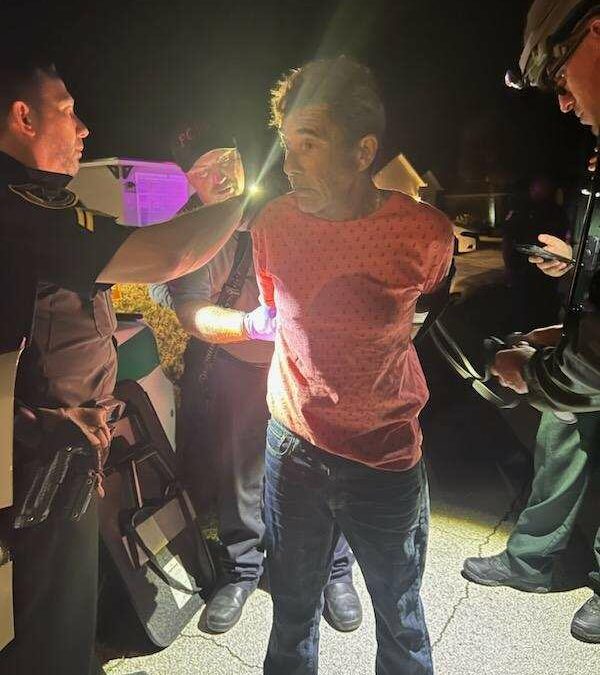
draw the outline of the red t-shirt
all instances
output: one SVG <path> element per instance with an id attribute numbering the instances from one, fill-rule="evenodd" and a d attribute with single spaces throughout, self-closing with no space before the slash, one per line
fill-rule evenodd
<path id="1" fill-rule="evenodd" d="M 410 336 L 417 297 L 435 289 L 448 272 L 454 247 L 451 223 L 439 210 L 393 192 L 378 210 L 368 216 L 354 221 L 328 221 L 299 211 L 292 193 L 270 202 L 256 220 L 252 231 L 256 271 L 263 301 L 276 308 L 278 325 L 274 355 L 269 374 L 267 399 L 271 415 L 296 434 L 328 452 L 380 469 L 400 471 L 414 467 L 421 455 L 421 432 L 417 416 L 428 399 L 428 389 Z"/>

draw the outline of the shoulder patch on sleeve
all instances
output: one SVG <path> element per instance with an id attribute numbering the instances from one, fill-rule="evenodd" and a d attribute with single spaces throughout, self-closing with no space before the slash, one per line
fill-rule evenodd
<path id="1" fill-rule="evenodd" d="M 26 201 L 42 208 L 55 209 L 65 209 L 70 208 L 78 202 L 77 196 L 71 191 L 65 188 L 51 189 L 45 187 L 37 184 L 23 184 L 19 185 L 8 185 L 9 190 L 16 194 Z"/>
<path id="2" fill-rule="evenodd" d="M 78 225 L 83 228 L 91 232 L 94 232 L 94 212 L 80 207 L 76 207 L 75 209 Z"/>

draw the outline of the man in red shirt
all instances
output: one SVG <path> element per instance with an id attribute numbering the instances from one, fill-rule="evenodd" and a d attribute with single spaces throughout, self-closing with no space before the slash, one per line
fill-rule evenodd
<path id="1" fill-rule="evenodd" d="M 269 203 L 255 221 L 252 232 L 261 302 L 277 314 L 275 349 L 268 380 L 268 403 L 271 414 L 267 435 L 265 506 L 267 560 L 274 607 L 273 625 L 264 671 L 268 675 L 315 675 L 318 670 L 319 619 L 334 548 L 340 531 L 345 534 L 359 562 L 375 608 L 378 646 L 376 672 L 380 675 L 412 675 L 433 673 L 430 643 L 419 593 L 427 540 L 429 503 L 418 416 L 429 394 L 411 337 L 417 299 L 436 290 L 448 275 L 453 247 L 452 228 L 446 216 L 402 194 L 379 191 L 370 178 L 385 124 L 384 109 L 370 70 L 346 57 L 331 60 L 313 62 L 288 74 L 272 92 L 272 116 L 285 150 L 284 170 L 294 191 Z"/>

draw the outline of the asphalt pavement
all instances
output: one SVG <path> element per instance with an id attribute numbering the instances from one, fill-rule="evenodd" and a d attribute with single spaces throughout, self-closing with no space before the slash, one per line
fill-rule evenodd
<path id="1" fill-rule="evenodd" d="M 573 614 L 592 593 L 583 586 L 567 592 L 536 595 L 510 589 L 481 587 L 466 581 L 460 574 L 463 560 L 469 556 L 491 555 L 502 550 L 514 519 L 527 493 L 532 471 L 531 446 L 537 417 L 526 409 L 501 414 L 479 398 L 469 387 L 454 377 L 428 344 L 424 346 L 422 355 L 433 398 L 422 417 L 432 502 L 432 513 L 429 550 L 422 594 L 430 633 L 437 675 L 600 675 L 600 645 L 583 644 L 570 636 L 569 627 Z M 106 668 L 110 675 L 125 675 L 142 669 L 151 675 L 255 675 L 261 672 L 271 623 L 271 602 L 269 594 L 260 589 L 250 597 L 241 621 L 227 635 L 208 635 L 198 628 L 198 617 L 194 618 L 180 636 L 170 647 L 155 655 L 110 662 Z M 324 675 L 373 675 L 376 648 L 373 610 L 359 568 L 355 569 L 355 582 L 365 608 L 363 625 L 351 634 L 338 634 L 322 621 L 319 674 Z M 465 258 L 458 279 L 462 285 L 473 274 L 498 274 L 498 249 Z M 573 562 L 579 579 L 583 579 L 590 562 L 582 558 Z M 470 264 L 472 272 L 463 273 Z"/>
<path id="2" fill-rule="evenodd" d="M 468 556 L 489 555 L 502 550 L 512 522 L 509 513 L 517 495 L 510 479 L 488 458 L 462 466 L 450 459 L 431 474 L 432 522 L 427 568 L 422 592 L 433 649 L 437 675 L 594 675 L 600 672 L 600 645 L 582 644 L 569 635 L 569 626 L 572 615 L 591 593 L 588 589 L 542 595 L 525 594 L 511 589 L 481 587 L 464 580 L 460 574 L 463 559 Z M 123 675 L 142 669 L 153 675 L 255 675 L 261 672 L 271 622 L 271 599 L 266 592 L 259 590 L 249 599 L 242 619 L 229 633 L 219 636 L 205 634 L 197 628 L 198 618 L 194 619 L 173 645 L 159 654 L 111 663 L 106 670 L 112 675 Z M 369 675 L 374 673 L 375 644 L 374 615 L 360 572 L 356 570 L 355 581 L 365 609 L 364 624 L 354 633 L 341 635 L 322 623 L 320 669 L 321 675 Z"/>

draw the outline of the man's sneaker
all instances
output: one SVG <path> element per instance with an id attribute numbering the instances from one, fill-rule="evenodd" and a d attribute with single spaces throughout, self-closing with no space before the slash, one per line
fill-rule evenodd
<path id="1" fill-rule="evenodd" d="M 247 600 L 251 593 L 251 591 L 244 587 L 235 583 L 229 583 L 217 590 L 208 603 L 205 612 L 204 617 L 208 630 L 214 633 L 224 633 L 231 629 L 239 620 L 242 614 L 243 608 Z"/>
<path id="2" fill-rule="evenodd" d="M 468 580 L 478 584 L 489 586 L 508 586 L 525 592 L 542 593 L 546 593 L 550 590 L 548 586 L 543 584 L 532 581 L 515 574 L 511 569 L 505 552 L 494 556 L 478 558 L 468 558 L 464 561 L 463 566 L 462 575 Z"/>
<path id="3" fill-rule="evenodd" d="M 362 608 L 360 600 L 356 590 L 351 582 L 332 582 L 327 584 L 324 590 L 324 603 L 323 616 L 327 622 L 335 629 L 341 632 L 349 632 L 355 630 L 361 625 L 362 619 Z"/>
<path id="4" fill-rule="evenodd" d="M 573 618 L 571 625 L 571 634 L 577 639 L 585 642 L 594 643 L 600 643 L 600 595 L 594 594 L 576 613 Z"/>

